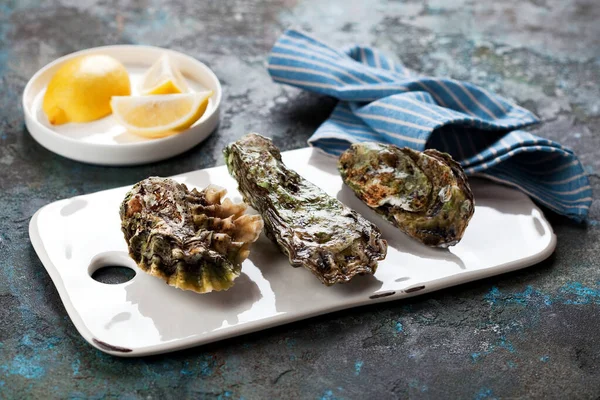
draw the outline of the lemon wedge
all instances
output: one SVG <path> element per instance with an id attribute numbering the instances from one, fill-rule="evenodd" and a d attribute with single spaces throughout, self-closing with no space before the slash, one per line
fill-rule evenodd
<path id="1" fill-rule="evenodd" d="M 139 96 L 114 96 L 111 101 L 111 108 L 116 119 L 130 132 L 149 138 L 158 138 L 167 136 L 190 127 L 194 123 L 203 115 L 207 108 L 212 91 L 204 91 L 178 94 Z"/>
<path id="2" fill-rule="evenodd" d="M 168 55 L 164 54 L 149 68 L 143 77 L 138 91 L 143 95 L 187 93 L 189 89 L 185 79 L 179 70 L 174 66 L 172 61 Z"/>
<path id="3" fill-rule="evenodd" d="M 89 122 L 103 117 L 111 113 L 110 102 L 112 96 L 125 96 L 131 94 L 129 75 L 122 63 L 112 57 L 104 55 L 88 55 L 75 58 L 64 63 L 51 78 L 43 98 L 42 108 L 51 124 L 56 125 L 72 122 Z"/>

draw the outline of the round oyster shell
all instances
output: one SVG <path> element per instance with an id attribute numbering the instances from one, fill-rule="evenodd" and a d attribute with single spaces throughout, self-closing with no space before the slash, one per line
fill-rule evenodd
<path id="1" fill-rule="evenodd" d="M 422 152 L 390 145 L 366 142 L 354 144 L 340 156 L 338 167 L 344 181 L 355 193 L 359 198 L 405 233 L 427 245 L 443 247 L 454 245 L 459 242 L 474 212 L 474 199 L 465 174 L 460 165 L 447 154 L 431 149 Z"/>
<path id="2" fill-rule="evenodd" d="M 245 215 L 247 206 L 243 203 L 235 204 L 228 199 L 222 199 L 227 190 L 212 185 L 201 191 L 194 189 L 190 191 L 185 185 L 168 178 L 151 177 L 137 183 L 126 195 L 120 208 L 122 230 L 128 245 L 130 255 L 142 270 L 164 280 L 170 285 L 185 290 L 190 290 L 200 293 L 225 290 L 232 286 L 235 278 L 241 273 L 241 263 L 248 257 L 251 243 L 257 240 L 263 227 L 263 221 L 259 215 Z"/>

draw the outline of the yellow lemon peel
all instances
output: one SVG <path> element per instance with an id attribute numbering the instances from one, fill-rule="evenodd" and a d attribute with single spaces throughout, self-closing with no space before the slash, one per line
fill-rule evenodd
<path id="1" fill-rule="evenodd" d="M 43 98 L 42 108 L 51 124 L 56 125 L 72 122 L 87 122 L 99 119 L 111 113 L 110 103 L 112 96 L 126 96 L 131 94 L 131 87 L 128 73 L 122 63 L 112 57 L 104 55 L 86 55 L 69 60 L 62 65 L 51 78 Z"/>

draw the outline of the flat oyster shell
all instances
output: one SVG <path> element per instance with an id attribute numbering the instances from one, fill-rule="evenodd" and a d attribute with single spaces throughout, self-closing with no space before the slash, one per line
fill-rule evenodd
<path id="1" fill-rule="evenodd" d="M 251 245 L 259 236 L 263 226 L 261 216 L 244 214 L 247 207 L 244 203 L 235 204 L 228 199 L 222 199 L 227 190 L 214 186 L 210 186 L 201 191 L 194 189 L 190 191 L 185 185 L 168 178 L 150 177 L 139 182 L 128 192 L 120 207 L 120 214 L 123 232 L 128 245 L 130 255 L 142 270 L 164 280 L 170 285 L 185 290 L 190 290 L 200 293 L 225 290 L 232 286 L 235 278 L 241 273 L 241 263 L 248 257 Z"/>
<path id="2" fill-rule="evenodd" d="M 327 285 L 345 282 L 360 274 L 373 274 L 376 270 L 378 260 L 384 259 L 387 251 L 387 242 L 381 238 L 381 233 L 376 226 L 284 165 L 279 151 L 270 140 L 258 134 L 251 133 L 228 145 L 224 151 L 227 165 L 232 176 L 238 181 L 239 189 L 245 200 L 263 216 L 267 235 L 287 255 L 292 266 L 303 266 L 310 270 L 321 282 Z"/>
<path id="3" fill-rule="evenodd" d="M 465 174 L 460 165 L 447 154 L 431 149 L 422 152 L 390 145 L 369 142 L 354 144 L 339 157 L 338 167 L 344 181 L 360 199 L 405 233 L 427 245 L 443 247 L 454 245 L 459 242 L 474 212 L 474 199 Z"/>

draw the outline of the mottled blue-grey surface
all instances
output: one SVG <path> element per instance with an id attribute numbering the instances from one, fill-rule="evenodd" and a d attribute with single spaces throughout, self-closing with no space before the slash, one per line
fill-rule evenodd
<path id="1" fill-rule="evenodd" d="M 118 359 L 89 347 L 72 325 L 53 285 L 30 244 L 27 230 L 30 217 L 38 208 L 57 199 L 133 183 L 150 175 L 169 175 L 224 163 L 219 152 L 226 143 L 251 129 L 272 136 L 283 149 L 299 148 L 334 106 L 333 100 L 273 84 L 265 71 L 265 55 L 285 26 L 296 25 L 337 46 L 351 42 L 374 45 L 400 57 L 408 66 L 432 75 L 450 75 L 495 90 L 536 112 L 545 122 L 536 132 L 575 148 L 588 170 L 595 193 L 600 191 L 600 88 L 600 4 L 598 0 L 416 1 L 285 0 L 231 1 L 129 1 L 57 0 L 44 2 L 0 0 L 0 398 L 233 398 L 383 399 L 402 398 L 597 398 L 600 394 L 600 229 L 600 202 L 594 201 L 589 222 L 579 226 L 549 214 L 558 236 L 558 248 L 551 259 L 526 270 L 416 298 L 337 313 L 182 352 L 139 359 Z M 206 142 L 174 160 L 133 168 L 103 168 L 77 163 L 52 154 L 36 143 L 24 128 L 20 102 L 23 87 L 36 70 L 57 57 L 79 49 L 116 43 L 152 44 L 183 51 L 212 66 L 224 85 L 223 119 L 219 130 Z"/>

